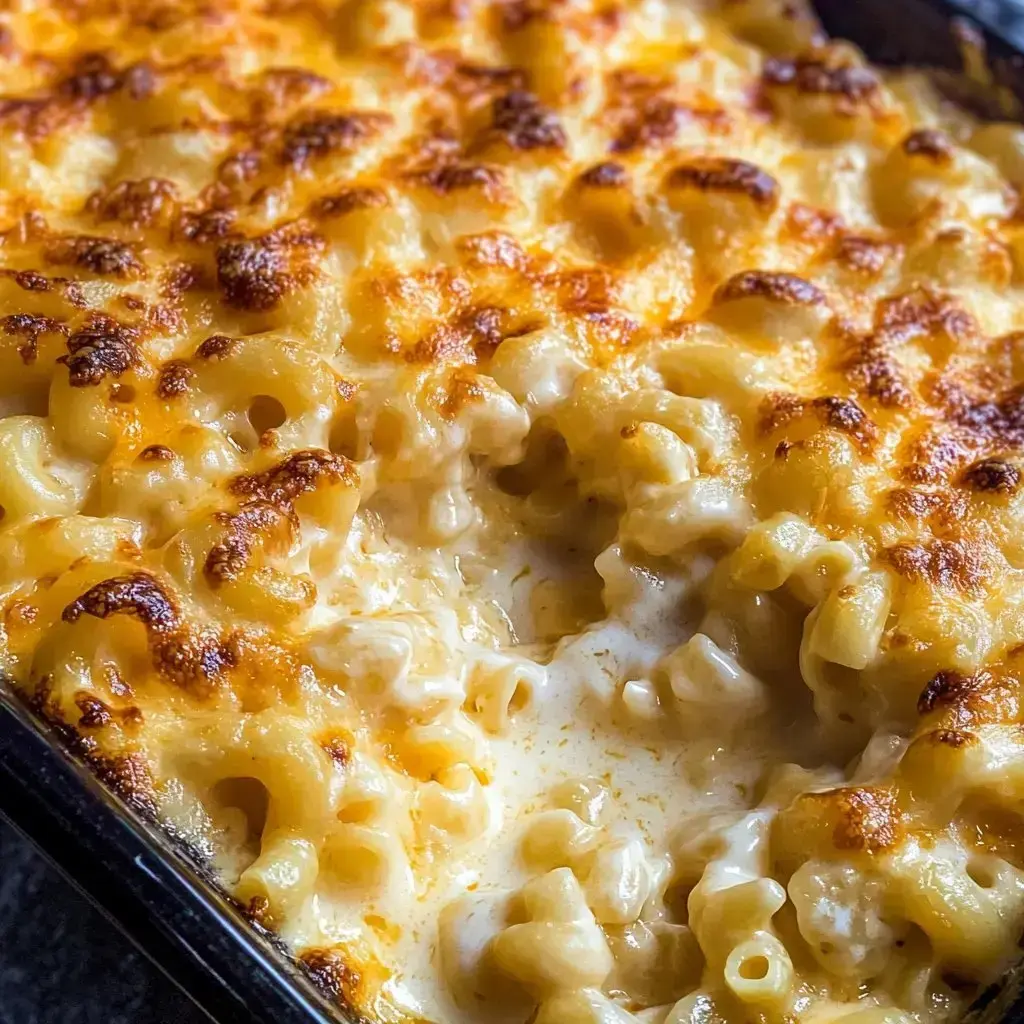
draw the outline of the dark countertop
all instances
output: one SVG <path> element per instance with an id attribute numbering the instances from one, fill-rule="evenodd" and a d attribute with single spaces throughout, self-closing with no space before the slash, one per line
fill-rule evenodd
<path id="1" fill-rule="evenodd" d="M 211 1024 L 200 1011 L 16 833 L 0 819 L 0 1024 Z"/>

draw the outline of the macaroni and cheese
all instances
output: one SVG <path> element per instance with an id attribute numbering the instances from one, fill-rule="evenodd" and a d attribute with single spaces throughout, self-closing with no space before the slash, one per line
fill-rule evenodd
<path id="1" fill-rule="evenodd" d="M 204 859 L 255 925 L 277 934 L 342 1010 L 365 1021 L 447 1024 L 936 1024 L 953 1019 L 1016 959 L 1024 924 L 1024 131 L 975 121 L 914 74 L 884 75 L 785 0 L 7 0 L 0 24 L 0 669 L 122 798 Z"/>

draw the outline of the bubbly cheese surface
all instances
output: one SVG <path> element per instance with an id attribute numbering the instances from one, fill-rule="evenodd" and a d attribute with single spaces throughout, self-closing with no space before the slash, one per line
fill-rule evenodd
<path id="1" fill-rule="evenodd" d="M 1024 217 L 1024 132 L 1012 125 L 975 123 L 914 75 L 883 75 L 784 0 L 7 0 L 0 16 L 0 669 L 112 788 L 205 859 L 254 923 L 278 934 L 347 1018 L 390 1024 L 930 1024 L 952 1020 L 1017 958 L 1024 921 Z"/>

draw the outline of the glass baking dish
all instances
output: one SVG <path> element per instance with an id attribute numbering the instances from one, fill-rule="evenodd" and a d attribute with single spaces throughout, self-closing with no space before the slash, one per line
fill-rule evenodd
<path id="1" fill-rule="evenodd" d="M 248 921 L 185 846 L 112 794 L 50 726 L 37 720 L 0 675 L 0 814 L 22 833 L 214 1021 L 266 1024 L 357 1024 L 331 990 L 330 980 L 298 965 L 271 934 Z M 993 117 L 1020 119 L 1024 114 L 1024 0 L 815 0 L 814 5 L 828 34 L 852 40 L 877 64 L 927 66 L 951 97 Z M 1024 1003 L 1019 968 L 980 996 L 968 1016 L 979 1023 L 1024 1021 Z"/>

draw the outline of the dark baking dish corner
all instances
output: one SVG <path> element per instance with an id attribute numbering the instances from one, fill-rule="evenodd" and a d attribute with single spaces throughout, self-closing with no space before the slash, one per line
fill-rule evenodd
<path id="1" fill-rule="evenodd" d="M 111 796 L 79 760 L 63 748 L 50 729 L 33 718 L 5 683 L 0 680 L 0 813 L 28 838 L 211 1018 L 223 1024 L 333 1024 L 344 1019 L 273 941 L 252 928 L 237 909 L 218 892 L 196 864 L 162 832 Z"/>
<path id="2" fill-rule="evenodd" d="M 982 116 L 1018 120 L 1024 115 L 1024 7 L 1011 0 L 827 0 L 811 0 L 827 34 L 855 42 L 875 64 L 925 67 L 931 69 L 938 84 L 953 98 Z"/>

